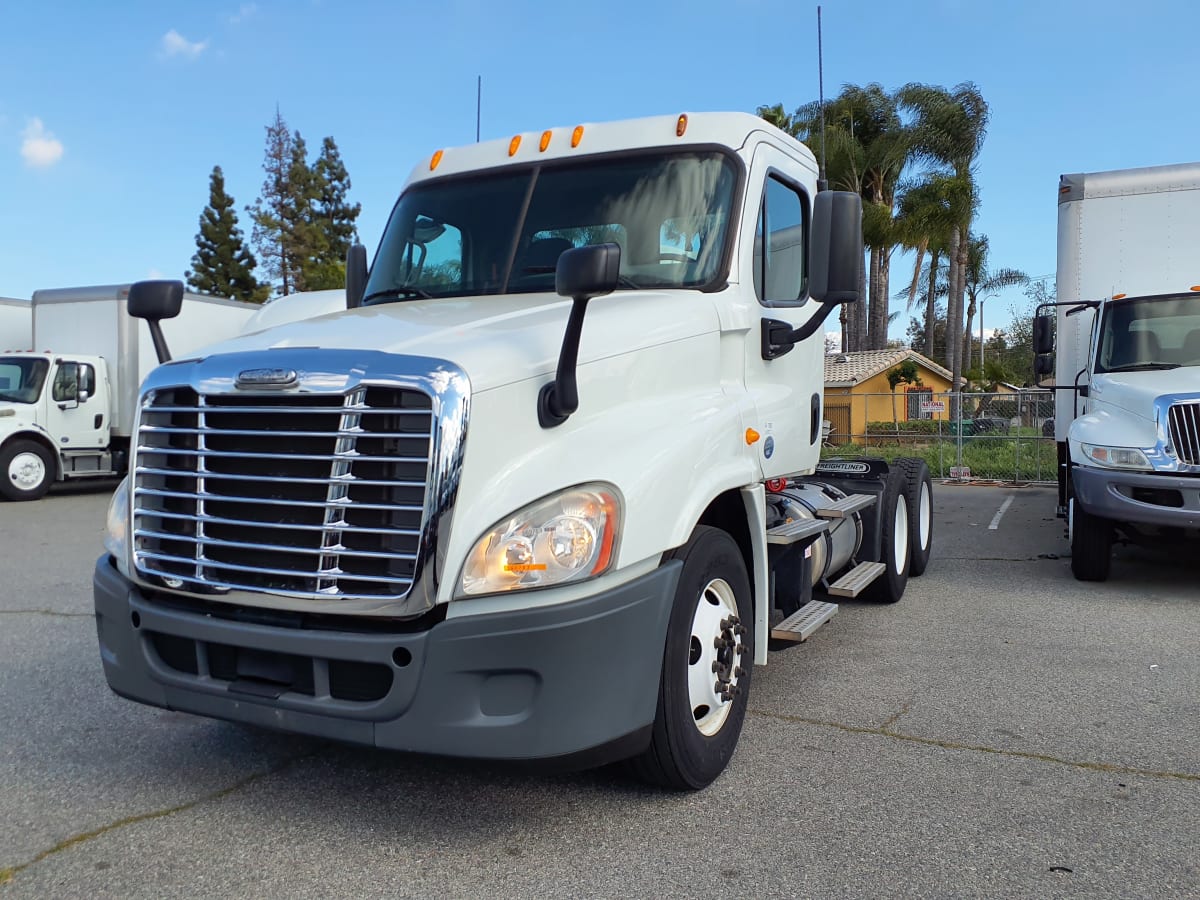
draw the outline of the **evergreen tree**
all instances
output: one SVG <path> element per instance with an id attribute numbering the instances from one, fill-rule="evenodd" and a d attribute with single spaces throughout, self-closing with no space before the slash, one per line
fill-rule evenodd
<path id="1" fill-rule="evenodd" d="M 256 266 L 255 258 L 245 245 L 234 207 L 234 199 L 226 193 L 223 172 L 219 166 L 215 166 L 210 176 L 210 199 L 200 217 L 200 230 L 196 237 L 197 249 L 186 277 L 189 288 L 199 292 L 239 300 L 260 303 L 269 295 L 269 286 L 259 284 L 253 273 Z"/>
<path id="2" fill-rule="evenodd" d="M 324 289 L 342 287 L 345 281 L 345 259 L 349 247 L 357 241 L 357 230 L 355 222 L 361 210 L 361 204 L 348 204 L 347 195 L 352 184 L 333 137 L 324 137 L 321 153 L 311 169 L 317 194 L 314 210 L 314 224 L 319 231 L 319 255 L 312 260 L 310 269 L 305 273 L 309 289 Z"/>
<path id="3" fill-rule="evenodd" d="M 278 109 L 274 122 L 266 128 L 267 138 L 264 162 L 265 178 L 260 196 L 254 205 L 246 208 L 253 220 L 252 241 L 264 270 L 278 296 L 298 291 L 296 257 L 290 228 L 295 219 L 295 204 L 292 199 L 292 173 L 294 168 L 295 140 Z"/>
<path id="4" fill-rule="evenodd" d="M 318 289 L 319 285 L 316 276 L 328 255 L 327 237 L 318 220 L 318 205 L 321 195 L 321 185 L 314 169 L 308 166 L 306 143 L 297 130 L 292 136 L 291 155 L 286 177 L 287 191 L 282 208 L 282 237 L 292 279 L 291 291 L 304 291 Z"/>

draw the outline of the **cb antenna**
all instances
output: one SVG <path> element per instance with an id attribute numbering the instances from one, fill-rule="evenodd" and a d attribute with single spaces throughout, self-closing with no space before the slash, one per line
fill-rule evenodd
<path id="1" fill-rule="evenodd" d="M 823 59 L 821 13 L 821 6 L 817 6 L 818 44 L 818 65 L 820 120 L 821 138 L 819 169 L 817 185 L 818 193 L 828 189 L 825 164 L 826 146 L 825 113 L 823 95 Z"/>

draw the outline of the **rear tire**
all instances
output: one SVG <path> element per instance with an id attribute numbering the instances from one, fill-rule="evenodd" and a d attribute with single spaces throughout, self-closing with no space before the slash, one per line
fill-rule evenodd
<path id="1" fill-rule="evenodd" d="M 921 458 L 899 458 L 892 464 L 905 472 L 905 497 L 908 503 L 910 540 L 909 545 L 910 560 L 909 567 L 909 577 L 918 577 L 925 572 L 931 555 L 933 531 L 932 498 L 932 481 L 927 464 Z"/>
<path id="2" fill-rule="evenodd" d="M 18 501 L 37 500 L 46 494 L 54 477 L 53 459 L 49 451 L 39 443 L 26 440 L 17 440 L 6 446 L 0 453 L 0 493 L 10 500 Z"/>
<path id="3" fill-rule="evenodd" d="M 1108 580 L 1111 568 L 1112 546 L 1114 539 L 1114 528 L 1109 520 L 1087 513 L 1072 497 L 1069 510 L 1072 558 L 1071 567 L 1075 578 L 1080 581 L 1101 582 Z"/>
<path id="4" fill-rule="evenodd" d="M 881 519 L 881 562 L 885 563 L 885 570 L 864 592 L 864 598 L 875 602 L 891 604 L 900 600 L 904 593 L 909 575 L 910 555 L 910 536 L 908 503 L 905 494 L 906 479 L 904 471 L 899 468 L 892 468 L 888 474 L 884 492 L 880 497 L 879 512 Z"/>
<path id="5" fill-rule="evenodd" d="M 753 658 L 753 612 L 750 583 L 739 547 L 725 531 L 699 525 L 687 543 L 664 558 L 683 560 L 666 638 L 656 714 L 650 747 L 629 763 L 635 775 L 650 783 L 675 790 L 697 790 L 706 787 L 726 768 L 736 746 L 747 708 Z"/>

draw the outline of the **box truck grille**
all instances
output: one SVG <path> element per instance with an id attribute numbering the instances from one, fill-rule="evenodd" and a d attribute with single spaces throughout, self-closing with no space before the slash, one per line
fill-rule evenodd
<path id="1" fill-rule="evenodd" d="M 167 585 L 192 590 L 244 590 L 312 598 L 404 598 L 413 584 L 421 543 L 433 422 L 431 398 L 418 390 L 368 386 L 344 394 L 204 395 L 186 387 L 156 390 L 144 398 L 137 438 L 133 509 L 134 558 L 139 572 L 164 578 Z"/>
<path id="2" fill-rule="evenodd" d="M 1200 402 L 1174 403 L 1170 408 L 1168 417 L 1171 441 L 1181 462 L 1190 465 L 1200 465 Z"/>

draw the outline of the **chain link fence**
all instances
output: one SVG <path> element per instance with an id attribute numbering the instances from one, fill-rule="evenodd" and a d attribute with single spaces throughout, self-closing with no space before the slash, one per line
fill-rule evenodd
<path id="1" fill-rule="evenodd" d="M 886 394 L 825 394 L 822 458 L 859 455 L 892 459 L 899 456 L 924 458 L 934 478 L 1015 483 L 1055 483 L 1057 462 L 1054 435 L 1054 397 L 1052 391 L 1023 390 L 989 393 L 939 393 L 918 389 Z"/>

